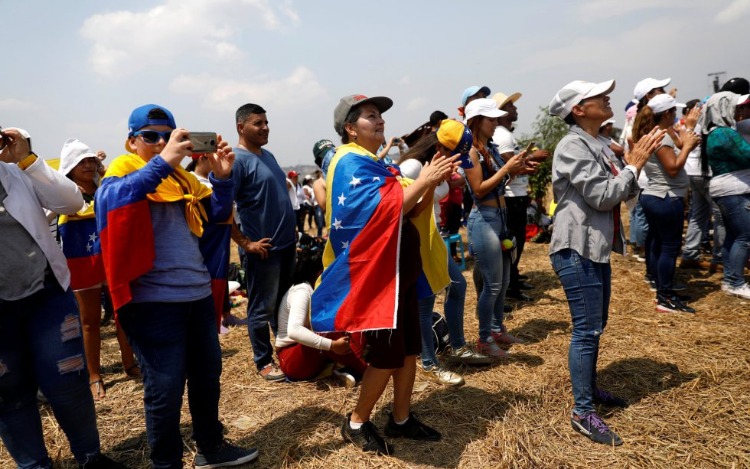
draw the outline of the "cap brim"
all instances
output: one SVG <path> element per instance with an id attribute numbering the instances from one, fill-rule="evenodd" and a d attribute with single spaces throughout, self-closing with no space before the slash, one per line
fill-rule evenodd
<path id="1" fill-rule="evenodd" d="M 662 80 L 655 80 L 653 89 L 666 87 L 671 81 L 671 76 L 670 78 L 666 78 Z"/>
<path id="2" fill-rule="evenodd" d="M 375 97 L 370 97 L 356 103 L 352 108 L 360 106 L 366 103 L 371 103 L 375 105 L 378 109 L 380 113 L 383 113 L 390 109 L 393 105 L 393 102 L 390 98 L 381 96 Z"/>
<path id="3" fill-rule="evenodd" d="M 614 90 L 615 86 L 615 79 L 610 80 L 596 84 L 581 100 L 601 95 L 605 95 L 610 93 Z"/>
<path id="4" fill-rule="evenodd" d="M 749 101 L 750 101 L 750 94 L 740 95 L 737 101 L 737 106 L 745 104 Z"/>

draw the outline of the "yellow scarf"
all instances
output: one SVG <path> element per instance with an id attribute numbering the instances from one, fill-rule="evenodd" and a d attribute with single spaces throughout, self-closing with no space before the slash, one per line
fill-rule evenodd
<path id="1" fill-rule="evenodd" d="M 180 166 L 177 166 L 172 174 L 163 180 L 153 193 L 148 194 L 147 198 L 153 202 L 166 203 L 185 200 L 185 218 L 192 233 L 199 237 L 203 234 L 203 221 L 208 219 L 205 209 L 200 201 L 212 194 L 212 190 L 204 185 L 193 175 Z M 146 166 L 147 162 L 135 154 L 125 154 L 115 159 L 109 167 L 104 177 L 122 177 Z"/>

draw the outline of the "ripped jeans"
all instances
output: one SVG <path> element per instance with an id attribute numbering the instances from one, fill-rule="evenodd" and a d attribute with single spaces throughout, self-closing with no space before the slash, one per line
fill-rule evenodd
<path id="1" fill-rule="evenodd" d="M 563 249 L 551 255 L 551 263 L 561 283 L 569 305 L 573 327 L 569 349 L 568 362 L 574 400 L 574 412 L 579 416 L 594 410 L 593 395 L 596 384 L 596 372 L 600 337 L 606 327 L 611 291 L 611 268 L 609 263 L 597 263 L 582 257 L 573 249 Z"/>
<path id="2" fill-rule="evenodd" d="M 43 289 L 23 299 L 14 301 L 0 301 L 0 437 L 19 468 L 44 468 L 53 467 L 45 446 L 41 419 L 37 402 L 37 386 L 47 399 L 61 428 L 67 436 L 72 452 L 80 465 L 99 453 L 100 446 L 93 399 L 89 387 L 78 310 L 72 291 L 62 291 L 56 281 L 48 280 Z"/>

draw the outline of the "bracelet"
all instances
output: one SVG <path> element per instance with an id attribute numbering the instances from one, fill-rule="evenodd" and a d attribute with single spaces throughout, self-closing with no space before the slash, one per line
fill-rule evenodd
<path id="1" fill-rule="evenodd" d="M 38 159 L 37 155 L 32 152 L 25 158 L 17 163 L 17 165 L 21 170 L 25 170 L 26 169 L 34 163 Z"/>

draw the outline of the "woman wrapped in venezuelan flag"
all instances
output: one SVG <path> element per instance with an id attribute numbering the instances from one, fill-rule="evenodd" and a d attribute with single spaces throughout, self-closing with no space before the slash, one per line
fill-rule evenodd
<path id="1" fill-rule="evenodd" d="M 334 112 L 334 127 L 344 142 L 332 159 L 327 174 L 327 201 L 326 222 L 330 234 L 324 255 L 324 269 L 320 284 L 312 296 L 312 326 L 316 332 L 341 331 L 349 332 L 366 331 L 368 367 L 364 374 L 356 407 L 345 419 L 341 427 L 342 437 L 364 449 L 381 454 L 392 454 L 393 448 L 383 440 L 370 420 L 371 411 L 393 375 L 394 383 L 394 403 L 385 432 L 387 436 L 433 441 L 440 440 L 440 433 L 419 421 L 410 411 L 410 401 L 416 369 L 415 357 L 422 350 L 417 305 L 419 288 L 424 289 L 427 296 L 448 285 L 447 264 L 433 265 L 430 257 L 420 256 L 420 244 L 427 243 L 441 249 L 446 249 L 431 217 L 432 195 L 435 187 L 452 174 L 457 166 L 454 158 L 437 157 L 425 167 L 416 180 L 402 178 L 397 168 L 383 164 L 376 156 L 377 149 L 384 143 L 384 121 L 380 115 L 393 105 L 390 98 L 353 95 L 342 98 Z"/>

